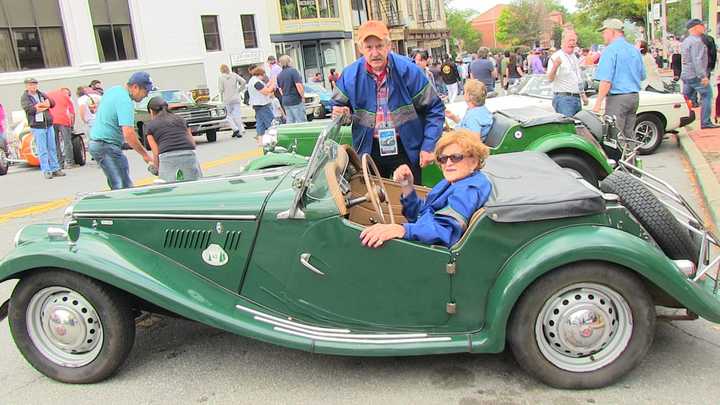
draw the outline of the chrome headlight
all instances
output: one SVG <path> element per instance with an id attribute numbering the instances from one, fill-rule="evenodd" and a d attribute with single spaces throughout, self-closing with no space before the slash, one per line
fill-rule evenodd
<path id="1" fill-rule="evenodd" d="M 210 110 L 210 116 L 213 118 L 217 118 L 218 116 L 218 110 L 214 109 Z"/>
<path id="2" fill-rule="evenodd" d="M 223 118 L 221 117 L 225 117 L 227 114 L 226 110 L 223 108 L 221 108 L 216 110 L 217 112 L 217 116 Z"/>

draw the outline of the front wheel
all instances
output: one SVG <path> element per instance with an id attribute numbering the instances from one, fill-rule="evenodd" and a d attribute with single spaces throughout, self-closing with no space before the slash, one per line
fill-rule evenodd
<path id="1" fill-rule="evenodd" d="M 653 303 L 642 282 L 631 272 L 606 263 L 590 262 L 570 265 L 555 270 L 540 278 L 525 291 L 513 311 L 509 327 L 509 342 L 515 358 L 524 369 L 540 380 L 554 387 L 568 389 L 587 389 L 603 387 L 614 383 L 638 365 L 644 358 L 653 342 L 656 316 Z"/>
<path id="2" fill-rule="evenodd" d="M 6 151 L 1 148 L 0 149 L 0 176 L 7 174 L 8 169 L 10 164 L 7 158 L 7 156 L 5 152 Z"/>
<path id="3" fill-rule="evenodd" d="M 86 153 L 85 144 L 82 135 L 72 135 L 72 145 L 74 161 L 77 165 L 84 166 L 86 163 Z"/>
<path id="4" fill-rule="evenodd" d="M 60 382 L 81 384 L 99 382 L 109 377 L 117 371 L 128 356 L 135 338 L 135 329 L 133 313 L 125 297 L 115 289 L 88 277 L 66 271 L 48 270 L 35 273 L 21 280 L 14 290 L 10 300 L 9 313 L 9 324 L 13 338 L 18 348 L 27 361 L 42 374 Z"/>

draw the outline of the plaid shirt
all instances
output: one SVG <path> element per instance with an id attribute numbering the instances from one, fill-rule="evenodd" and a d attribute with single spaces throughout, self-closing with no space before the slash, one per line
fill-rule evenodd
<path id="1" fill-rule="evenodd" d="M 388 72 L 387 64 L 383 71 L 379 74 L 375 73 L 370 65 L 366 62 L 366 67 L 368 74 L 376 81 L 376 94 L 377 106 L 375 127 L 373 135 L 374 138 L 378 138 L 378 130 L 383 127 L 392 126 L 392 112 L 389 111 L 388 104 L 388 96 L 389 88 L 387 80 Z"/>

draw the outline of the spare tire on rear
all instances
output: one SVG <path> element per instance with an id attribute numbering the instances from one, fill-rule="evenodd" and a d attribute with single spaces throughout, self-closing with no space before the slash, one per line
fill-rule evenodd
<path id="1" fill-rule="evenodd" d="M 628 173 L 616 170 L 601 182 L 600 187 L 604 192 L 618 195 L 621 202 L 649 233 L 668 257 L 674 260 L 688 259 L 697 265 L 700 248 L 698 241 L 692 238 L 688 230 L 682 226 L 665 205 L 640 181 Z"/>

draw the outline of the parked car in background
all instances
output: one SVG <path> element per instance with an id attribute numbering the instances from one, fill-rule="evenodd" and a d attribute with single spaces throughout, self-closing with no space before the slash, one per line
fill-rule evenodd
<path id="1" fill-rule="evenodd" d="M 323 107 L 320 113 L 315 117 L 320 119 L 324 118 L 330 115 L 332 110 L 331 100 L 332 96 L 332 92 L 319 83 L 306 82 L 304 85 L 306 93 L 308 92 L 319 95 L 320 102 Z"/>
<path id="2" fill-rule="evenodd" d="M 150 115 L 147 109 L 148 101 L 154 97 L 160 96 L 167 102 L 170 110 L 175 114 L 185 119 L 194 136 L 205 135 L 208 142 L 215 142 L 217 138 L 217 132 L 221 130 L 230 129 L 226 120 L 226 109 L 222 106 L 209 103 L 199 103 L 194 100 L 189 92 L 181 90 L 158 90 L 150 92 L 146 98 L 139 102 L 135 103 L 135 117 L 138 134 L 142 143 L 149 149 L 149 145 L 146 138 L 145 123 L 150 120 Z"/>
<path id="3" fill-rule="evenodd" d="M 695 115 L 684 98 L 680 93 L 662 93 L 641 91 L 635 131 L 635 138 L 643 143 L 639 150 L 640 154 L 652 154 L 660 145 L 665 133 L 687 125 L 694 121 Z M 518 108 L 534 106 L 553 112 L 552 101 L 553 94 L 551 84 L 544 75 L 526 75 L 517 86 L 513 88 L 510 95 L 488 99 L 485 104 L 491 112 L 507 108 Z M 592 69 L 586 72 L 586 85 L 591 91 L 590 103 L 584 109 L 592 109 L 595 98 L 595 90 L 591 81 Z M 447 105 L 448 109 L 461 116 L 466 112 L 466 103 L 462 101 Z"/>

